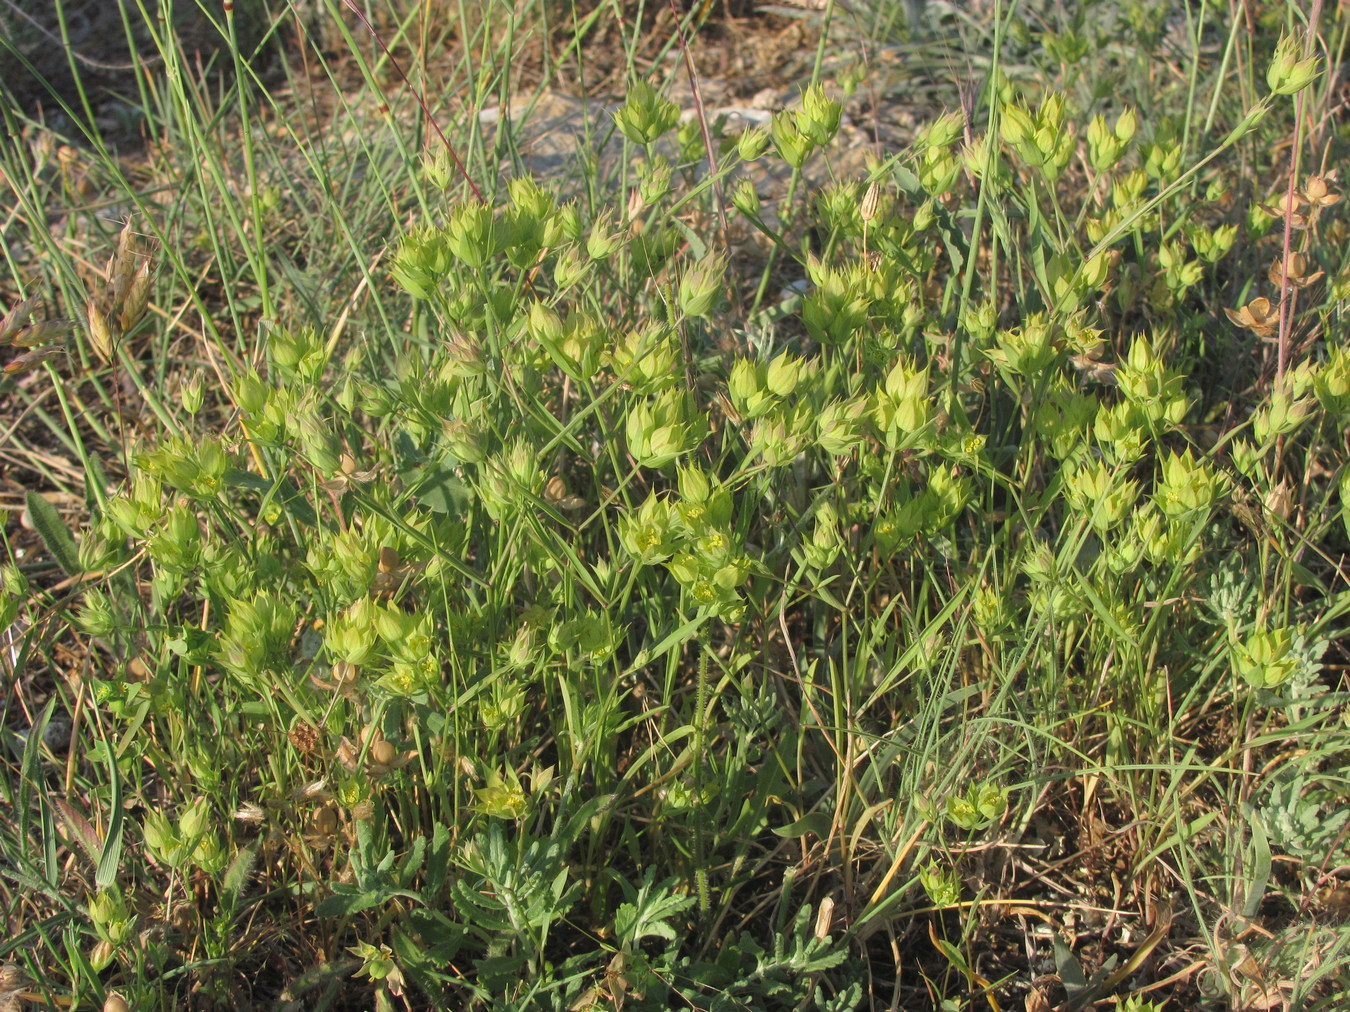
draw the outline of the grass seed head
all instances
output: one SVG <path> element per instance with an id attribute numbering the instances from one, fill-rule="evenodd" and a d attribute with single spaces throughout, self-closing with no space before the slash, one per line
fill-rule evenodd
<path id="1" fill-rule="evenodd" d="M 91 345 L 98 356 L 105 363 L 110 362 L 113 355 L 114 337 L 111 321 L 95 301 L 91 300 L 86 304 L 88 331 Z"/>

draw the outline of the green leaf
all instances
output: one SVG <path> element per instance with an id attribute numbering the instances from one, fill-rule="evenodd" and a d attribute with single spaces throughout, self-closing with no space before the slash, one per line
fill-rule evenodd
<path id="1" fill-rule="evenodd" d="M 447 464 L 430 462 L 419 468 L 415 468 L 401 475 L 412 491 L 412 496 L 425 508 L 435 513 L 461 515 L 466 511 L 471 500 L 470 491 L 463 481 L 456 475 L 454 469 Z"/>
<path id="2" fill-rule="evenodd" d="M 110 821 L 97 867 L 95 881 L 100 889 L 106 889 L 117 880 L 121 861 L 125 818 L 122 785 L 116 759 L 111 742 L 105 738 L 103 742 L 106 763 L 108 771 Z"/>
<path id="3" fill-rule="evenodd" d="M 423 896 L 429 899 L 439 893 L 445 881 L 449 866 L 450 854 L 450 836 L 448 828 L 444 823 L 438 822 L 433 831 L 424 875 Z"/>
<path id="4" fill-rule="evenodd" d="M 34 526 L 51 556 L 67 576 L 76 576 L 81 572 L 78 556 L 78 549 L 71 533 L 55 507 L 39 494 L 29 491 L 26 496 L 26 508 Z"/>
<path id="5" fill-rule="evenodd" d="M 1070 998 L 1087 988 L 1088 983 L 1079 962 L 1065 943 L 1056 935 L 1053 939 L 1054 956 L 1057 970 Z"/>
<path id="6" fill-rule="evenodd" d="M 945 939 L 937 939 L 937 945 L 950 964 L 965 975 L 969 977 L 971 973 L 970 967 L 958 948 Z"/>
<path id="7" fill-rule="evenodd" d="M 231 468 L 226 471 L 225 480 L 229 485 L 263 493 L 263 498 L 256 510 L 258 515 L 262 515 L 273 498 L 277 498 L 285 512 L 302 524 L 313 526 L 318 523 L 318 516 L 293 481 L 284 476 L 272 481 L 247 470 Z"/>
<path id="8" fill-rule="evenodd" d="M 828 834 L 832 818 L 825 812 L 810 812 L 787 826 L 772 828 L 774 834 L 786 839 L 798 839 L 808 834 L 812 834 L 823 840 Z"/>
<path id="9" fill-rule="evenodd" d="M 89 509 L 102 508 L 110 482 L 98 454 L 90 453 L 87 459 L 86 496 L 86 504 Z"/>
<path id="10" fill-rule="evenodd" d="M 1272 855 L 1264 825 L 1260 818 L 1251 817 L 1250 811 L 1247 821 L 1251 836 L 1252 857 L 1250 875 L 1242 916 L 1251 919 L 1255 917 L 1264 898 L 1272 866 Z"/>
<path id="11" fill-rule="evenodd" d="M 413 840 L 412 844 L 395 871 L 394 876 L 399 885 L 405 888 L 410 888 L 416 875 L 420 869 L 426 853 L 427 838 L 422 835 Z"/>
<path id="12" fill-rule="evenodd" d="M 315 909 L 316 916 L 325 917 L 347 916 L 381 904 L 389 897 L 384 890 L 362 890 L 339 884 L 334 886 L 334 893 L 320 902 Z"/>

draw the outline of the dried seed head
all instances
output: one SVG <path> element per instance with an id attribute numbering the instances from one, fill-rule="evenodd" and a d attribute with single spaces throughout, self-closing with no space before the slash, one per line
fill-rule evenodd
<path id="1" fill-rule="evenodd" d="M 293 746 L 303 754 L 310 754 L 317 749 L 321 741 L 321 735 L 319 729 L 312 724 L 303 721 L 298 723 L 288 732 L 288 736 Z"/>
<path id="2" fill-rule="evenodd" d="M 33 295 L 14 304 L 0 321 L 0 347 L 9 342 L 26 324 L 37 304 L 37 296 Z"/>
<path id="3" fill-rule="evenodd" d="M 398 757 L 397 751 L 391 743 L 382 739 L 373 744 L 370 751 L 371 760 L 380 766 L 388 767 L 393 765 Z"/>
<path id="4" fill-rule="evenodd" d="M 1274 333 L 1279 321 L 1279 310 L 1266 297 L 1258 297 L 1236 311 L 1225 307 L 1225 313 L 1233 323 L 1242 328 L 1251 330 L 1260 337 L 1267 337 Z"/>
<path id="5" fill-rule="evenodd" d="M 1088 381 L 1101 383 L 1112 386 L 1117 385 L 1119 379 L 1116 375 L 1117 365 L 1112 363 L 1099 360 L 1087 354 L 1070 356 L 1070 364 Z"/>
<path id="6" fill-rule="evenodd" d="M 374 813 L 374 802 L 370 800 L 364 800 L 352 806 L 350 811 L 353 818 L 359 821 L 363 821 L 371 818 Z"/>
<path id="7" fill-rule="evenodd" d="M 325 837 L 334 835 L 337 831 L 339 822 L 337 813 L 332 806 L 325 805 L 314 812 L 311 818 L 311 826 L 315 833 Z"/>
<path id="8" fill-rule="evenodd" d="M 120 231 L 115 249 L 105 268 L 104 277 L 107 282 L 116 289 L 120 286 L 124 291 L 136 266 L 136 244 L 134 234 L 131 229 L 131 221 L 128 217 Z"/>
<path id="9" fill-rule="evenodd" d="M 1286 257 L 1274 259 L 1268 270 L 1268 277 L 1273 285 L 1280 286 L 1284 277 L 1288 283 L 1298 288 L 1303 288 L 1316 282 L 1324 276 L 1324 272 L 1319 271 L 1309 275 L 1307 258 L 1302 252 L 1292 251 Z"/>
<path id="10" fill-rule="evenodd" d="M 585 499 L 568 494 L 567 486 L 561 477 L 553 476 L 545 485 L 543 492 L 544 499 L 556 507 L 570 511 L 585 507 Z"/>
<path id="11" fill-rule="evenodd" d="M 379 568 L 381 573 L 387 575 L 396 571 L 403 564 L 398 556 L 398 552 L 386 545 L 380 545 L 380 559 Z"/>
<path id="12" fill-rule="evenodd" d="M 23 990 L 28 984 L 26 973 L 15 963 L 6 963 L 0 966 L 0 993 Z"/>
<path id="13" fill-rule="evenodd" d="M 3 368 L 3 374 L 8 375 L 14 375 L 22 372 L 40 363 L 65 353 L 65 349 L 57 345 L 50 345 L 45 347 L 35 348 L 17 356 L 6 363 Z"/>
<path id="14" fill-rule="evenodd" d="M 1329 183 L 1334 180 L 1334 173 L 1327 176 L 1313 175 L 1308 178 L 1301 193 L 1303 199 L 1313 207 L 1322 207 L 1334 205 L 1341 199 L 1340 195 L 1331 192 Z"/>
<path id="15" fill-rule="evenodd" d="M 129 331 L 144 313 L 148 305 L 151 277 L 152 260 L 146 255 L 139 263 L 133 273 L 128 287 L 123 298 L 117 304 L 121 305 L 118 320 L 123 332 Z"/>
<path id="16" fill-rule="evenodd" d="M 880 187 L 878 181 L 873 180 L 868 187 L 860 205 L 859 212 L 863 223 L 869 223 L 875 218 L 878 211 L 880 195 Z"/>
<path id="17" fill-rule="evenodd" d="M 826 896 L 821 901 L 817 914 L 814 931 L 814 935 L 817 940 L 822 940 L 828 938 L 833 916 L 835 902 L 832 897 Z"/>
<path id="18" fill-rule="evenodd" d="M 52 155 L 55 150 L 56 135 L 45 129 L 39 129 L 32 138 L 31 149 L 35 160 L 39 166 L 44 165 Z"/>
<path id="19" fill-rule="evenodd" d="M 129 1006 L 127 1000 L 117 992 L 110 992 L 105 999 L 102 1007 L 104 1012 L 129 1012 Z"/>
<path id="20" fill-rule="evenodd" d="M 336 757 L 339 763 L 348 773 L 356 772 L 359 751 L 355 744 L 347 737 L 343 736 L 337 749 Z"/>
<path id="21" fill-rule="evenodd" d="M 232 816 L 237 820 L 250 823 L 260 823 L 264 820 L 265 816 L 264 810 L 258 805 L 254 803 L 245 801 L 241 803 Z"/>
<path id="22" fill-rule="evenodd" d="M 15 347 L 33 348 L 46 343 L 68 339 L 74 331 L 74 321 L 63 319 L 52 319 L 39 322 L 23 328 L 12 335 L 10 341 Z"/>
<path id="23" fill-rule="evenodd" d="M 87 196 L 91 189 L 91 185 L 86 166 L 82 164 L 77 150 L 67 145 L 61 145 L 56 152 L 57 162 L 63 181 L 67 187 L 81 197 Z"/>
<path id="24" fill-rule="evenodd" d="M 1264 497 L 1264 505 L 1268 511 L 1283 520 L 1288 520 L 1293 508 L 1293 489 L 1289 483 L 1282 481 L 1271 489 Z"/>
<path id="25" fill-rule="evenodd" d="M 91 300 L 86 305 L 88 329 L 91 345 L 98 356 L 105 363 L 111 361 L 113 354 L 113 348 L 114 336 L 112 330 L 111 322 L 95 302 Z"/>
<path id="26" fill-rule="evenodd" d="M 331 793 L 327 790 L 327 781 L 323 779 L 304 783 L 291 790 L 292 796 L 298 801 L 305 802 L 317 799 L 326 800 L 331 797 Z"/>
<path id="27" fill-rule="evenodd" d="M 1301 229 L 1307 226 L 1307 216 L 1300 212 L 1299 208 L 1304 204 L 1304 198 L 1296 191 L 1294 194 L 1282 193 L 1272 205 L 1260 204 L 1261 208 L 1269 215 L 1276 218 L 1288 218 L 1291 228 Z"/>

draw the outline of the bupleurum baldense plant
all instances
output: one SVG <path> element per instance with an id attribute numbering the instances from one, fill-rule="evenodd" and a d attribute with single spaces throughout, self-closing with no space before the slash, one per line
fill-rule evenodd
<path id="1" fill-rule="evenodd" d="M 942 1008 L 1050 998 L 1049 966 L 1069 1008 L 1104 999 L 1151 1010 L 1150 983 L 1170 979 L 1189 1002 L 1253 1002 L 1259 984 L 1309 1004 L 1348 985 L 1333 959 L 1346 940 L 1307 918 L 1346 861 L 1339 628 L 1345 610 L 1350 362 L 1339 327 L 1348 288 L 1334 130 L 1312 124 L 1325 62 L 1301 26 L 1224 27 L 1210 3 L 1166 21 L 1165 3 L 1083 4 L 1043 31 L 1011 9 L 986 25 L 993 62 L 956 109 L 924 115 L 906 144 L 840 170 L 871 76 L 819 72 L 764 124 L 738 130 L 699 105 L 692 117 L 635 73 L 621 102 L 597 122 L 584 187 L 518 172 L 507 123 L 489 145 L 475 120 L 386 186 L 399 231 L 332 320 L 284 300 L 304 258 L 266 241 L 286 166 L 247 132 L 244 187 L 224 186 L 223 164 L 197 175 L 201 236 L 192 244 L 128 181 L 143 218 L 119 227 L 106 268 L 52 277 L 83 338 L 20 301 L 0 324 L 10 374 L 45 367 L 88 512 L 75 537 L 51 498 L 29 492 L 26 515 L 62 574 L 11 564 L 0 590 L 14 678 L 37 659 L 65 677 L 7 767 L 4 883 L 12 932 L 48 995 L 152 1007 L 238 1007 L 263 998 L 279 1007 L 851 1009 L 904 994 Z M 191 283 L 210 372 L 173 379 L 147 365 L 146 334 L 173 334 L 175 292 Z M 1024 926 L 1014 954 L 1000 949 L 998 917 L 1041 918 L 1054 930 L 1081 907 L 1097 950 Z M 1184 94 L 1147 72 L 1167 30 L 1185 41 Z M 54 177 L 16 148 L 5 164 L 36 207 Z M 228 263 L 254 290 L 208 303 L 195 280 Z M 146 82 L 145 108 L 164 129 L 199 130 Z M 61 705 L 73 723 L 64 757 L 37 732 Z M 334 237 L 367 260 L 374 252 L 328 204 Z M 347 180 L 310 151 L 326 200 Z M 257 95 L 242 83 L 229 108 L 246 124 Z M 19 887 L 43 898 L 41 914 L 11 900 Z M 479 67 L 482 94 L 509 87 Z M 1237 956 L 1260 948 L 1264 979 Z"/>

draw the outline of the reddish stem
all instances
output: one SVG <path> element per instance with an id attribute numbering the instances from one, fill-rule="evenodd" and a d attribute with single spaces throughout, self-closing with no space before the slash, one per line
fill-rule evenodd
<path id="1" fill-rule="evenodd" d="M 1288 349 L 1292 318 L 1293 293 L 1289 287 L 1288 269 L 1292 243 L 1293 219 L 1296 212 L 1295 200 L 1297 172 L 1305 113 L 1306 88 L 1297 95 L 1295 129 L 1291 149 L 1284 210 L 1284 226 L 1280 274 L 1279 307 L 1280 320 L 1277 347 L 1277 380 L 1283 377 L 1287 364 Z M 1312 55 L 1322 7 L 1322 0 L 1313 0 L 1304 47 L 1304 60 Z"/>
<path id="2" fill-rule="evenodd" d="M 354 0 L 343 0 L 344 4 L 361 22 L 370 34 L 415 98 L 420 106 L 428 123 L 440 139 L 454 164 L 477 200 L 481 203 L 486 203 L 484 196 L 472 179 L 453 147 L 435 119 L 422 92 L 414 86 L 404 70 L 363 13 L 356 5 Z"/>

